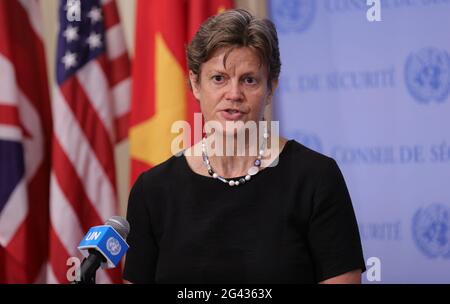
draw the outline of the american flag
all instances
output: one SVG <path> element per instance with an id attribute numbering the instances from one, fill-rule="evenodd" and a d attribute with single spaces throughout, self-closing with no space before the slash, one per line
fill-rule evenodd
<path id="1" fill-rule="evenodd" d="M 50 161 L 51 115 L 42 31 L 40 8 L 37 0 L 0 0 L 0 283 L 24 283 L 45 282 L 45 266 L 48 250 L 48 216 Z"/>
<path id="2" fill-rule="evenodd" d="M 73 4 L 79 2 L 61 0 L 59 10 L 59 31 L 56 64 L 56 85 L 53 91 L 53 102 L 52 106 L 54 123 L 52 171 L 50 181 L 50 223 L 50 242 L 49 265 L 47 276 L 49 283 L 68 283 L 66 262 L 69 257 L 79 257 L 76 246 L 91 226 L 103 224 L 110 217 L 118 214 L 114 153 L 114 145 L 126 136 L 128 124 L 130 89 L 130 64 L 115 2 L 114 0 L 80 0 L 80 21 L 68 16 L 69 2 Z M 121 283 L 121 270 L 117 268 L 111 271 L 100 271 L 97 276 L 97 283 Z"/>

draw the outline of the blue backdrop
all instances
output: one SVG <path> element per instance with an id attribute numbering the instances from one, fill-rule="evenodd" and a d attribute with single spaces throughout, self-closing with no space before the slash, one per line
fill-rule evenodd
<path id="1" fill-rule="evenodd" d="M 450 13 L 450 0 L 381 0 L 381 22 L 369 22 L 365 16 L 369 7 L 364 0 L 269 0 L 270 14 L 278 29 L 282 61 L 280 85 L 274 105 L 274 119 L 280 120 L 281 132 L 289 138 L 294 138 L 313 149 L 332 157 L 337 161 L 346 179 L 358 219 L 366 260 L 375 256 L 381 263 L 381 283 L 419 283 L 450 282 Z M 372 282 L 364 275 L 364 282 Z"/>

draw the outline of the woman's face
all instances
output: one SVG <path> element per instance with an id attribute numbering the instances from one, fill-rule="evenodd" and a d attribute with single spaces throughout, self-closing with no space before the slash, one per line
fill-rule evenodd
<path id="1" fill-rule="evenodd" d="M 190 78 L 194 96 L 199 100 L 202 113 L 206 122 L 213 121 L 218 121 L 224 129 L 227 121 L 240 121 L 244 123 L 251 121 L 257 122 L 261 120 L 264 112 L 265 106 L 271 102 L 272 97 L 272 93 L 275 89 L 277 83 L 272 83 L 272 92 L 268 86 L 268 72 L 266 66 L 260 64 L 259 58 L 254 51 L 249 48 L 241 47 L 232 50 L 228 55 L 225 67 L 224 64 L 224 57 L 227 53 L 228 48 L 219 49 L 207 62 L 203 63 L 201 67 L 200 80 L 197 82 L 196 75 L 190 72 Z M 239 128 L 231 133 L 239 132 Z"/>

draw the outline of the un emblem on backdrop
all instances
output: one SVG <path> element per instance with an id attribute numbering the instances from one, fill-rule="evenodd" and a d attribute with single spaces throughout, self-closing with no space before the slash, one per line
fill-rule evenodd
<path id="1" fill-rule="evenodd" d="M 308 29 L 314 18 L 316 9 L 316 0 L 270 0 L 271 11 L 273 19 L 278 28 L 282 32 L 302 32 Z"/>
<path id="2" fill-rule="evenodd" d="M 450 88 L 450 56 L 446 51 L 433 48 L 426 48 L 410 54 L 406 61 L 405 70 L 405 80 L 409 91 L 414 98 L 419 102 L 428 103 L 433 101 L 442 102 L 446 100 L 448 96 Z"/>
<path id="3" fill-rule="evenodd" d="M 450 258 L 450 208 L 442 204 L 432 204 L 427 207 L 418 209 L 413 217 L 412 228 L 413 236 L 417 246 L 427 257 L 432 258 L 440 257 Z"/>

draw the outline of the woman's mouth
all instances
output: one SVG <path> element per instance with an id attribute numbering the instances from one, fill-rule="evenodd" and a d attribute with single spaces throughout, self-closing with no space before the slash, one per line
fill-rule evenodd
<path id="1" fill-rule="evenodd" d="M 243 117 L 244 113 L 238 110 L 232 109 L 221 110 L 220 112 L 222 116 L 225 120 L 230 120 L 232 121 L 239 120 Z"/>

